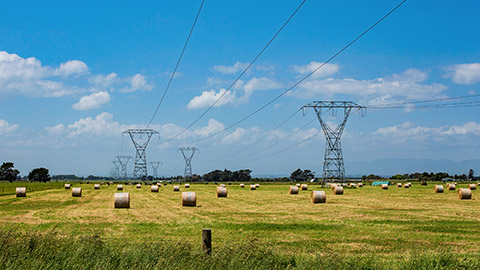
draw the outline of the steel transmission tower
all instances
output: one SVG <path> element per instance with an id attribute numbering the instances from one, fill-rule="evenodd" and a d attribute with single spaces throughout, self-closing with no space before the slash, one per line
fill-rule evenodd
<path id="1" fill-rule="evenodd" d="M 130 156 L 121 155 L 117 156 L 118 163 L 120 167 L 119 178 L 123 179 L 127 179 L 128 176 L 127 171 L 127 165 L 130 159 L 132 159 L 132 157 Z"/>
<path id="2" fill-rule="evenodd" d="M 185 160 L 185 169 L 184 176 L 185 178 L 193 176 L 192 175 L 191 161 L 196 151 L 200 150 L 199 149 L 195 147 L 182 147 L 178 149 L 182 154 Z"/>
<path id="3" fill-rule="evenodd" d="M 150 162 L 148 163 L 152 166 L 153 172 L 153 177 L 156 178 L 158 177 L 157 171 L 159 166 L 162 165 L 163 165 L 163 163 L 159 161 L 152 161 L 154 162 Z"/>
<path id="4" fill-rule="evenodd" d="M 334 181 L 345 182 L 345 172 L 344 163 L 341 145 L 341 136 L 344 130 L 345 125 L 352 110 L 355 112 L 360 110 L 363 117 L 366 111 L 366 107 L 357 104 L 349 101 L 314 101 L 302 107 L 305 113 L 305 108 L 312 108 L 315 110 L 316 114 L 326 138 L 326 142 L 323 169 L 322 185 L 325 185 L 327 181 Z M 341 118 L 338 124 L 327 122 L 322 118 L 323 113 L 331 112 L 332 116 L 336 116 L 336 110 L 338 109 L 343 110 L 343 119 Z"/>
<path id="5" fill-rule="evenodd" d="M 152 129 L 129 129 L 122 134 L 128 133 L 136 149 L 135 163 L 133 175 L 135 179 L 149 176 L 147 175 L 147 169 L 146 148 L 153 134 L 158 134 L 158 132 Z"/>
<path id="6" fill-rule="evenodd" d="M 120 162 L 118 160 L 114 160 L 113 162 L 112 160 L 112 166 L 113 164 L 111 171 L 111 175 L 114 179 L 118 179 L 120 174 Z"/>

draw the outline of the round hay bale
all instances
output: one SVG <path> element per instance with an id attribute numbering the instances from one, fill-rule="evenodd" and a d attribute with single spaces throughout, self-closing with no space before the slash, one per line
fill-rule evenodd
<path id="1" fill-rule="evenodd" d="M 302 184 L 301 187 L 302 192 L 304 190 L 308 190 L 308 185 L 306 184 Z"/>
<path id="2" fill-rule="evenodd" d="M 178 186 L 174 186 L 173 189 L 174 192 L 179 192 L 180 191 L 180 187 Z"/>
<path id="3" fill-rule="evenodd" d="M 217 187 L 216 191 L 217 195 L 217 197 L 227 197 L 227 188 L 225 187 Z"/>
<path id="4" fill-rule="evenodd" d="M 240 188 L 244 188 L 246 186 L 243 184 L 244 183 L 240 184 Z"/>
<path id="5" fill-rule="evenodd" d="M 182 206 L 196 206 L 196 196 L 195 192 L 182 192 Z"/>
<path id="6" fill-rule="evenodd" d="M 470 190 L 476 190 L 476 185 L 474 184 L 469 184 L 468 187 Z"/>
<path id="7" fill-rule="evenodd" d="M 455 190 L 456 189 L 456 185 L 454 184 L 447 184 L 447 190 Z"/>
<path id="8" fill-rule="evenodd" d="M 220 187 L 224 187 L 225 189 L 226 185 L 224 184 L 220 184 Z"/>
<path id="9" fill-rule="evenodd" d="M 335 188 L 337 187 L 337 184 L 331 184 L 331 186 L 330 187 L 332 191 L 336 189 Z"/>
<path id="10" fill-rule="evenodd" d="M 190 186 L 187 182 L 185 185 L 185 188 L 190 188 Z"/>
<path id="11" fill-rule="evenodd" d="M 137 188 L 141 188 L 141 184 L 137 184 L 136 187 Z"/>
<path id="12" fill-rule="evenodd" d="M 459 199 L 463 200 L 466 199 L 471 199 L 472 195 L 472 191 L 470 189 L 460 188 L 457 192 Z"/>
<path id="13" fill-rule="evenodd" d="M 363 183 L 358 183 L 358 187 L 363 187 Z"/>
<path id="14" fill-rule="evenodd" d="M 261 186 L 258 184 L 259 183 L 255 184 L 256 188 L 259 188 Z"/>
<path id="15" fill-rule="evenodd" d="M 337 195 L 342 195 L 344 192 L 344 188 L 341 186 L 336 186 L 334 190 L 334 194 Z"/>
<path id="16" fill-rule="evenodd" d="M 130 198 L 129 193 L 115 193 L 114 200 L 114 207 L 117 208 L 130 208 Z"/>
<path id="17" fill-rule="evenodd" d="M 407 183 L 407 184 L 404 185 L 404 188 L 409 188 L 411 185 Z"/>
<path id="18" fill-rule="evenodd" d="M 297 186 L 290 186 L 289 189 L 289 194 L 290 194 L 294 195 L 299 193 L 299 187 Z"/>
<path id="19" fill-rule="evenodd" d="M 401 183 L 397 183 L 397 187 L 400 187 L 401 189 L 402 185 Z M 407 184 L 404 185 L 407 186 Z"/>
<path id="20" fill-rule="evenodd" d="M 71 184 L 65 184 L 64 187 L 66 189 L 70 189 L 71 188 Z"/>
<path id="21" fill-rule="evenodd" d="M 82 191 L 83 190 L 79 187 L 75 187 L 77 188 L 72 188 L 72 197 L 81 197 Z"/>
<path id="22" fill-rule="evenodd" d="M 412 185 L 412 183 L 410 182 L 406 183 L 409 185 L 410 188 Z"/>
<path id="23" fill-rule="evenodd" d="M 422 181 L 421 184 L 422 186 L 426 186 L 427 184 L 427 182 L 426 181 Z"/>
<path id="24" fill-rule="evenodd" d="M 299 182 L 298 184 L 297 182 L 296 187 L 300 187 L 301 186 Z"/>
<path id="25" fill-rule="evenodd" d="M 118 191 L 122 191 L 123 189 L 123 185 L 117 185 L 117 189 Z"/>
<path id="26" fill-rule="evenodd" d="M 94 189 L 97 189 L 95 190 L 100 189 L 100 184 L 94 184 Z"/>
<path id="27" fill-rule="evenodd" d="M 326 203 L 326 195 L 324 191 L 312 191 L 311 196 L 311 202 L 315 204 L 316 203 Z"/>
<path id="28" fill-rule="evenodd" d="M 151 188 L 151 192 L 159 192 L 159 186 L 157 185 L 152 185 Z"/>
<path id="29" fill-rule="evenodd" d="M 26 187 L 16 187 L 16 197 L 26 197 Z"/>
<path id="30" fill-rule="evenodd" d="M 256 190 L 256 185 L 252 184 L 251 186 L 250 184 L 250 189 L 252 190 Z"/>
<path id="31" fill-rule="evenodd" d="M 381 187 L 381 189 L 385 189 L 384 190 L 388 189 L 388 184 L 382 184 Z"/>
<path id="32" fill-rule="evenodd" d="M 443 193 L 444 191 L 444 189 L 442 185 L 435 185 L 434 190 L 435 193 Z"/>

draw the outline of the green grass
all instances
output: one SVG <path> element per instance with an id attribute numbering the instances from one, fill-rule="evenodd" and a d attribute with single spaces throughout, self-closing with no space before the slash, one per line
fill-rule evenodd
<path id="1" fill-rule="evenodd" d="M 83 188 L 82 198 L 71 197 L 71 190 L 53 189 L 27 192 L 27 198 L 17 198 L 13 195 L 0 196 L 0 225 L 3 229 L 0 247 L 9 247 L 0 251 L 0 268 L 30 268 L 29 264 L 5 257 L 18 248 L 24 250 L 25 238 L 35 242 L 57 242 L 51 249 L 69 247 L 64 255 L 54 253 L 52 260 L 58 261 L 57 267 L 45 264 L 45 268 L 78 268 L 82 269 L 143 268 L 150 269 L 177 268 L 216 269 L 220 268 L 269 269 L 293 267 L 304 269 L 434 269 L 478 269 L 480 256 L 480 190 L 473 190 L 473 200 L 458 200 L 455 190 L 435 195 L 432 184 L 423 187 L 416 183 L 408 189 L 391 186 L 386 190 L 371 186 L 355 189 L 345 189 L 345 195 L 335 195 L 329 190 L 316 185 L 309 185 L 309 191 L 302 191 L 297 195 L 287 195 L 288 184 L 262 184 L 257 191 L 250 191 L 248 187 L 241 189 L 236 183 L 228 187 L 228 198 L 216 198 L 214 184 L 192 184 L 189 190 L 197 192 L 197 207 L 180 207 L 181 192 L 173 192 L 173 185 L 162 187 L 159 193 L 151 193 L 148 185 L 139 189 L 127 185 L 124 190 L 131 193 L 131 209 L 113 209 L 114 186 L 102 186 L 100 190 L 93 190 L 93 184 L 73 184 Z M 212 228 L 214 254 L 205 257 L 200 250 L 202 228 Z M 326 190 L 327 204 L 310 204 L 310 190 Z M 26 250 L 22 255 L 28 262 L 45 259 L 42 249 Z M 90 263 L 83 261 L 83 253 L 93 252 L 97 244 L 100 251 Z M 76 257 L 68 264 L 61 256 Z"/>

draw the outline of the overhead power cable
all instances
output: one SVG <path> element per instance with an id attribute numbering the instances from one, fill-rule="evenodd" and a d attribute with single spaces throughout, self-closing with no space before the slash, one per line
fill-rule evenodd
<path id="1" fill-rule="evenodd" d="M 177 62 L 168 82 L 166 87 L 160 100 L 149 122 L 148 123 L 146 128 L 148 129 L 151 124 L 153 121 L 161 105 L 162 104 L 171 84 L 185 51 L 198 19 L 201 11 L 204 4 L 205 0 L 202 0 L 201 4 L 196 15 L 194 22 L 191 28 L 189 33 Z"/>
<path id="2" fill-rule="evenodd" d="M 396 103 L 378 104 L 367 106 L 368 108 L 372 109 L 383 108 L 392 106 L 405 105 L 415 104 L 424 103 L 430 103 L 434 102 L 451 100 L 464 99 L 469 98 L 480 97 L 480 94 L 476 94 L 472 95 L 467 95 L 463 96 L 451 97 L 435 99 L 416 101 L 409 101 Z"/>
<path id="3" fill-rule="evenodd" d="M 190 124 L 174 136 L 166 140 L 169 141 L 175 139 L 189 129 L 195 124 L 206 114 L 221 100 L 240 79 L 250 68 L 257 60 L 286 26 L 300 9 L 304 4 L 307 0 L 303 0 L 300 4 L 285 22 L 269 41 L 263 48 L 254 58 L 249 64 L 241 73 L 230 85 L 208 108 L 201 114 Z"/>
<path id="4" fill-rule="evenodd" d="M 307 79 L 334 59 L 352 45 L 366 34 L 371 31 L 374 27 L 384 20 L 391 14 L 405 3 L 408 0 L 403 0 L 396 6 L 372 25 L 355 38 L 345 46 L 328 59 L 313 70 L 279 95 L 274 98 L 256 110 L 244 117 L 220 131 L 214 133 L 201 139 L 189 143 L 194 143 L 202 141 L 208 139 L 226 131 L 234 127 L 243 122 L 264 109 L 306 80 Z M 181 134 L 180 132 L 177 136 L 172 137 L 172 139 Z M 187 129 L 191 127 L 193 125 L 189 125 Z"/>

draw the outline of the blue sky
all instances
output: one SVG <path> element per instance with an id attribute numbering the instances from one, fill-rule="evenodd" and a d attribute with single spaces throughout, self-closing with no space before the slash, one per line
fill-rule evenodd
<path id="1" fill-rule="evenodd" d="M 394 7 L 400 1 L 308 1 L 239 83 L 194 127 L 174 140 L 164 142 L 193 121 L 238 75 L 280 27 L 301 1 L 206 1 L 173 83 L 152 125 L 161 135 L 153 138 L 147 153 L 148 161 L 163 161 L 159 171 L 163 175 L 183 175 L 184 160 L 176 149 L 181 146 L 197 146 L 200 150 L 193 159 L 193 172 L 202 174 L 215 169 L 252 169 L 254 175 L 287 175 L 298 167 L 311 169 L 321 175 L 325 142 L 318 120 L 284 140 L 291 133 L 313 119 L 313 112 L 301 113 L 249 149 L 232 156 L 236 152 L 266 134 L 301 106 L 314 100 L 350 100 L 365 105 L 434 99 L 480 93 L 479 1 L 409 1 L 360 40 L 304 83 L 258 114 L 226 133 L 196 143 L 192 143 L 235 122 L 272 99 L 340 49 Z M 23 176 L 36 167 L 48 167 L 52 174 L 74 173 L 80 175 L 109 174 L 112 159 L 119 154 L 135 155 L 132 143 L 120 133 L 127 128 L 144 128 L 150 119 L 174 67 L 201 1 L 100 1 L 84 1 L 76 3 L 65 1 L 7 1 L 0 12 L 0 161 L 13 161 Z M 402 160 L 419 160 L 417 169 L 432 170 L 431 160 L 441 159 L 458 162 L 480 158 L 479 149 L 480 122 L 477 107 L 422 110 L 413 108 L 392 110 L 369 110 L 366 116 L 351 115 L 342 140 L 347 175 L 374 173 L 397 173 L 395 167 L 386 172 L 377 167 L 375 160 L 397 158 L 399 170 L 403 170 Z M 451 173 L 463 173 L 463 168 L 444 168 Z M 372 161 L 359 167 L 352 164 L 364 161 Z M 261 151 L 281 140 L 277 145 Z M 274 154 L 297 144 L 288 150 Z"/>

